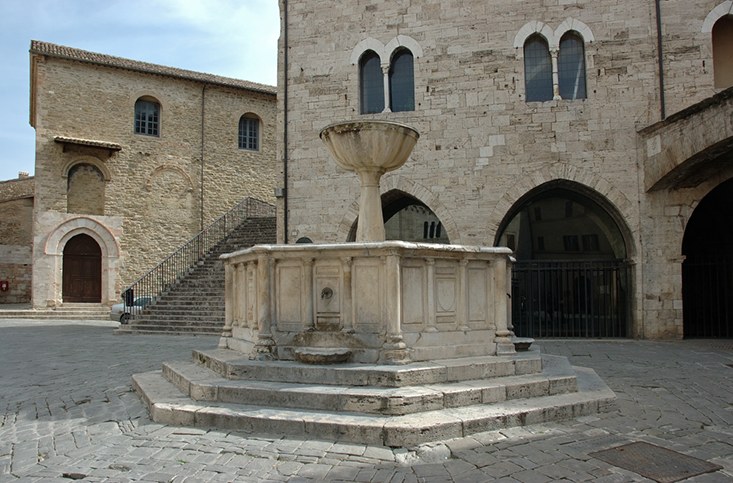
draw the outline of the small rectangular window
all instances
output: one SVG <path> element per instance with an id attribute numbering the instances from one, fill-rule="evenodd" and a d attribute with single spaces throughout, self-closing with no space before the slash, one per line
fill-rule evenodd
<path id="1" fill-rule="evenodd" d="M 600 251 L 599 242 L 599 238 L 597 234 L 591 234 L 582 236 L 583 248 L 584 251 Z"/>
<path id="2" fill-rule="evenodd" d="M 564 247 L 565 251 L 580 251 L 579 240 L 577 235 L 564 235 L 563 238 Z"/>
<path id="3" fill-rule="evenodd" d="M 160 106 L 157 102 L 138 100 L 135 104 L 135 126 L 134 133 L 151 136 L 159 136 L 159 112 Z"/>
<path id="4" fill-rule="evenodd" d="M 506 237 L 506 246 L 513 251 L 516 251 L 516 238 L 514 234 L 507 234 Z"/>
<path id="5" fill-rule="evenodd" d="M 240 119 L 239 128 L 239 149 L 255 150 L 255 151 L 259 149 L 259 119 L 251 117 L 244 117 L 243 115 Z"/>
<path id="6" fill-rule="evenodd" d="M 545 248 L 544 237 L 540 236 L 538 237 L 537 238 L 537 251 L 545 251 Z"/>
<path id="7" fill-rule="evenodd" d="M 540 208 L 539 206 L 534 208 L 535 221 L 542 221 L 542 219 L 541 206 Z"/>

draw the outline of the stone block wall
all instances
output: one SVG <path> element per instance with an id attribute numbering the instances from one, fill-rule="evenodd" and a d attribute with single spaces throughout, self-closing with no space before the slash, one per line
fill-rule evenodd
<path id="1" fill-rule="evenodd" d="M 59 304 L 58 296 L 39 295 L 59 292 L 52 285 L 50 274 L 41 271 L 49 237 L 67 223 L 80 218 L 92 220 L 113 236 L 119 258 L 116 292 L 132 283 L 213 221 L 248 196 L 273 202 L 276 170 L 274 137 L 276 117 L 274 92 L 252 90 L 202 81 L 185 75 L 160 75 L 148 64 L 128 69 L 32 53 L 31 118 L 36 131 L 36 219 L 34 249 L 36 305 Z M 134 134 L 135 101 L 142 97 L 153 98 L 160 103 L 160 136 Z M 237 140 L 239 117 L 245 113 L 255 113 L 261 120 L 261 142 L 259 151 L 238 150 Z M 80 164 L 93 166 L 103 179 L 80 180 L 82 186 L 77 186 L 75 176 L 69 184 L 69 170 Z M 60 137 L 101 142 L 106 144 L 62 143 L 55 140 Z M 102 206 L 96 206 L 89 196 L 90 189 L 102 200 Z M 107 149 L 108 144 L 118 145 L 120 149 Z M 138 62 L 121 60 L 135 67 Z"/>
<path id="2" fill-rule="evenodd" d="M 370 2 L 288 2 L 288 73 L 283 72 L 284 45 L 280 42 L 280 107 L 288 110 L 288 242 L 307 236 L 315 242 L 344 242 L 356 215 L 360 185 L 356 175 L 337 169 L 317 135 L 321 128 L 336 121 L 382 119 L 409 123 L 423 134 L 406 166 L 382 179 L 382 193 L 395 187 L 425 203 L 440 219 L 452 244 L 494 245 L 501 225 L 523 195 L 550 182 L 577 191 L 602 204 L 619 224 L 633 268 L 632 334 L 637 337 L 681 337 L 680 245 L 686 219 L 684 209 L 671 216 L 668 207 L 702 195 L 704 187 L 692 193 L 647 194 L 643 187 L 638 130 L 661 119 L 655 2 L 615 0 L 511 1 L 393 1 Z M 703 23 L 718 3 L 670 0 L 661 2 L 666 114 L 670 114 L 713 95 L 711 34 L 703 32 Z M 534 31 L 559 39 L 565 26 L 584 34 L 587 99 L 525 102 L 523 39 Z M 414 58 L 415 111 L 360 115 L 358 47 L 363 42 L 376 49 L 409 38 Z M 283 83 L 288 82 L 288 99 L 284 99 Z"/>
<path id="3" fill-rule="evenodd" d="M 33 177 L 24 177 L 0 182 L 0 281 L 9 281 L 9 290 L 0 292 L 0 304 L 7 304 L 28 303 L 31 299 L 31 278 L 32 274 L 31 259 L 31 249 L 33 218 L 33 197 L 34 181 Z"/>

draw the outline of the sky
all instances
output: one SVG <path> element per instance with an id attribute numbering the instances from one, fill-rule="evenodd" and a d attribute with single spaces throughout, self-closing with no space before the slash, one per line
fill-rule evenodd
<path id="1" fill-rule="evenodd" d="M 0 124 L 0 180 L 17 178 L 19 170 L 34 174 L 35 131 L 29 124 L 29 51 L 31 39 L 43 41 L 104 54 L 272 85 L 276 85 L 277 65 L 277 42 L 279 34 L 279 13 L 277 0 L 0 0 Z"/>

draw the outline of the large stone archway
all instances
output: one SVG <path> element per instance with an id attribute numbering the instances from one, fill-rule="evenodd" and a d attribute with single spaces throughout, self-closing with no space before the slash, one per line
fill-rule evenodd
<path id="1" fill-rule="evenodd" d="M 512 209 L 532 192 L 543 186 L 550 189 L 553 185 L 547 184 L 552 182 L 556 186 L 578 191 L 603 207 L 614 219 L 622 231 L 626 243 L 627 257 L 634 258 L 637 253 L 637 229 L 632 228 L 635 224 L 629 221 L 637 219 L 638 215 L 634 204 L 617 188 L 607 180 L 590 171 L 566 164 L 557 163 L 530 173 L 509 189 L 505 193 L 496 205 L 489 216 L 484 235 L 485 244 L 491 245 L 496 244 L 501 226 Z"/>
<path id="2" fill-rule="evenodd" d="M 512 301 L 512 318 L 516 335 L 532 337 L 625 337 L 632 335 L 635 278 L 634 267 L 628 257 L 635 252 L 632 232 L 624 216 L 606 196 L 584 184 L 564 178 L 547 180 L 519 195 L 516 189 L 513 202 L 493 229 L 495 245 L 509 247 L 515 252 L 516 262 L 513 268 Z M 606 187 L 608 193 L 614 194 L 614 188 L 598 180 L 595 185 Z M 532 176 L 531 180 L 536 184 L 544 176 Z"/>
<path id="3" fill-rule="evenodd" d="M 733 179 L 728 179 L 709 192 L 705 196 L 695 208 L 686 225 L 682 245 L 682 254 L 685 258 L 682 265 L 683 332 L 685 338 L 704 337 L 733 338 L 733 306 L 729 303 L 733 298 Z"/>
<path id="4" fill-rule="evenodd" d="M 89 217 L 76 217 L 62 223 L 50 232 L 46 240 L 43 253 L 35 257 L 33 271 L 33 305 L 38 307 L 45 306 L 59 306 L 63 301 L 63 257 L 66 244 L 77 235 L 83 234 L 92 238 L 99 246 L 101 253 L 101 304 L 110 305 L 117 303 L 116 295 L 119 291 L 118 280 L 120 250 L 118 242 L 109 228 Z"/>

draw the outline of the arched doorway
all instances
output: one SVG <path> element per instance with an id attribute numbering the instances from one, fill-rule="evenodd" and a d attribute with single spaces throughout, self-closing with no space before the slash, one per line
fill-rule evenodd
<path id="1" fill-rule="evenodd" d="M 398 189 L 393 189 L 381 195 L 383 217 L 385 225 L 385 235 L 387 240 L 394 240 L 448 244 L 450 240 L 441 221 L 430 208 L 418 199 Z M 358 224 L 358 217 L 353 224 L 349 234 L 348 241 L 354 241 L 356 237 L 356 231 Z"/>
<path id="2" fill-rule="evenodd" d="M 99 245 L 91 236 L 84 234 L 73 236 L 66 244 L 63 253 L 63 285 L 62 292 L 63 302 L 100 303 L 102 290 L 102 254 Z"/>
<path id="3" fill-rule="evenodd" d="M 728 180 L 717 187 L 702 199 L 694 211 L 687 224 L 682 244 L 682 253 L 686 258 L 682 265 L 683 301 L 683 330 L 685 338 L 708 337 L 733 338 L 733 180 Z"/>
<path id="4" fill-rule="evenodd" d="M 624 337 L 629 333 L 630 272 L 624 235 L 608 210 L 578 189 L 557 183 L 549 183 L 535 189 L 520 199 L 506 216 L 500 228 L 496 243 L 513 249 L 517 260 L 513 268 L 512 291 L 512 319 L 515 335 L 527 337 Z"/>

